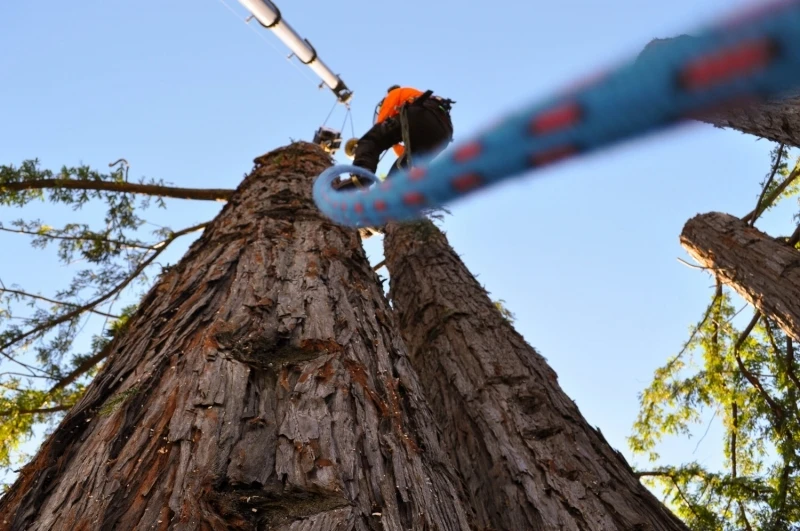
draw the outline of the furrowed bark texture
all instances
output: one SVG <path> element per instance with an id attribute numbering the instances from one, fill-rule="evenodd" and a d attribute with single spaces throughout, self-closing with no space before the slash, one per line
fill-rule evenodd
<path id="1" fill-rule="evenodd" d="M 784 331 L 796 341 L 800 341 L 800 252 L 788 244 L 774 239 L 733 216 L 722 213 L 713 212 L 695 216 L 686 223 L 680 236 L 680 243 L 699 264 L 711 270 L 725 283 L 731 286 L 744 298 L 763 313 L 775 320 Z"/>
<path id="2" fill-rule="evenodd" d="M 793 146 L 800 147 L 800 95 L 792 94 L 780 99 L 764 100 L 720 106 L 717 110 L 700 114 L 694 117 L 699 121 L 711 124 L 719 128 L 730 128 L 748 134 Z M 646 56 L 648 52 L 663 44 L 676 41 L 694 39 L 688 35 L 682 35 L 677 37 L 661 39 L 655 39 L 646 45 L 638 57 Z"/>
<path id="3" fill-rule="evenodd" d="M 385 254 L 391 282 L 391 300 L 413 363 L 438 422 L 443 429 L 445 446 L 462 476 L 481 525 L 486 529 L 544 531 L 687 530 L 638 480 L 624 458 L 609 445 L 600 433 L 587 423 L 572 400 L 560 388 L 557 377 L 544 358 L 521 337 L 505 319 L 435 225 L 426 221 L 386 227 Z"/>
<path id="4" fill-rule="evenodd" d="M 698 116 L 699 120 L 713 125 L 720 128 L 729 128 L 791 146 L 800 147 L 800 98 L 791 97 L 781 100 L 774 100 L 735 106 L 729 106 L 721 110 Z"/>
<path id="5" fill-rule="evenodd" d="M 296 143 L 256 159 L 256 167 L 181 262 L 166 273 L 144 299 L 125 336 L 118 339 L 108 363 L 0 503 L 0 530 L 294 530 L 469 530 L 461 487 L 439 444 L 433 419 L 376 280 L 355 231 L 338 227 L 322 217 L 310 197 L 314 177 L 332 161 L 313 144 Z"/>

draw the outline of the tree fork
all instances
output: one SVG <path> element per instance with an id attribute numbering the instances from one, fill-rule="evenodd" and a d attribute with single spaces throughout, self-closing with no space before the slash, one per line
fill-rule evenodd
<path id="1" fill-rule="evenodd" d="M 800 341 L 800 252 L 791 245 L 772 238 L 759 230 L 749 226 L 745 221 L 728 214 L 713 212 L 695 216 L 686 223 L 680 235 L 680 243 L 696 261 L 738 292 L 741 296 L 765 315 L 773 319 L 794 341 Z"/>
<path id="2" fill-rule="evenodd" d="M 160 277 L 129 321 L 128 329 L 111 343 L 109 361 L 0 501 L 0 530 L 221 530 L 300 529 L 304 531 L 471 529 L 463 492 L 439 443 L 435 425 L 377 282 L 354 230 L 334 225 L 321 215 L 310 198 L 314 178 L 333 162 L 318 146 L 296 142 L 256 159 L 256 167 L 178 264 Z"/>
<path id="3" fill-rule="evenodd" d="M 490 529 L 548 531 L 606 531 L 614 529 L 687 530 L 685 526 L 642 485 L 623 457 L 608 444 L 600 432 L 587 423 L 573 401 L 563 392 L 546 360 L 515 331 L 448 243 L 443 233 L 429 220 L 399 225 L 391 224 L 386 227 L 385 256 L 390 275 L 391 299 L 415 369 L 444 434 L 444 445 L 464 481 L 480 525 Z"/>

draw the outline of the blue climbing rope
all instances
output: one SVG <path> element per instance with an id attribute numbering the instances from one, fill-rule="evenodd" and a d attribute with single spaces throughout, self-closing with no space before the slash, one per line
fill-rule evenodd
<path id="1" fill-rule="evenodd" d="M 350 165 L 335 165 L 321 173 L 314 184 L 313 197 L 319 209 L 336 223 L 354 227 L 375 227 L 390 222 L 418 218 L 426 211 L 513 177 L 567 158 L 594 151 L 695 117 L 701 113 L 738 103 L 785 96 L 800 87 L 800 0 L 783 0 L 758 6 L 757 11 L 736 15 L 687 40 L 679 38 L 647 49 L 637 59 L 548 99 L 522 108 L 471 139 L 455 145 L 435 158 L 415 157 L 415 167 L 397 173 L 383 183 L 368 170 Z M 366 177 L 372 183 L 368 188 L 335 191 L 330 184 L 344 172 Z"/>

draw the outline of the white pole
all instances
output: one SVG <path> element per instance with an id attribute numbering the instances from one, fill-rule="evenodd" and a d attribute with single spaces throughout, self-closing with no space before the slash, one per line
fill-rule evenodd
<path id="1" fill-rule="evenodd" d="M 283 20 L 281 13 L 277 6 L 269 0 L 238 0 L 241 4 L 245 6 L 262 25 L 275 33 L 278 38 L 290 49 L 299 60 L 313 70 L 334 93 L 340 102 L 345 103 L 351 98 L 352 94 L 341 79 L 330 70 L 318 57 L 316 51 L 309 41 L 300 37 L 289 24 Z"/>

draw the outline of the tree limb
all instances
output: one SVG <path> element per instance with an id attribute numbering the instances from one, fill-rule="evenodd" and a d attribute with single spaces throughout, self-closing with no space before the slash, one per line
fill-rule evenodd
<path id="1" fill-rule="evenodd" d="M 20 191 L 52 188 L 59 189 L 89 190 L 130 193 L 172 198 L 226 202 L 235 190 L 225 189 L 199 189 L 130 183 L 126 182 L 96 181 L 72 179 L 41 179 L 37 180 L 4 183 L 0 185 L 0 193 L 7 191 Z"/>
<path id="2" fill-rule="evenodd" d="M 741 516 L 745 524 L 747 531 L 753 531 L 753 530 L 749 521 L 746 515 L 744 505 L 740 500 L 738 503 L 740 508 Z"/>
<path id="3" fill-rule="evenodd" d="M 5 352 L 4 349 L 6 347 L 0 347 L 0 356 L 1 356 L 18 365 L 28 370 L 31 374 L 25 375 L 25 377 L 34 378 L 53 378 L 52 374 L 39 368 L 18 360 L 13 356 Z M 38 375 L 34 372 L 37 371 L 42 374 Z"/>
<path id="4" fill-rule="evenodd" d="M 66 376 L 53 385 L 47 393 L 50 394 L 69 385 L 75 381 L 97 364 L 104 360 L 111 353 L 111 349 L 107 346 L 82 362 L 79 366 L 74 369 Z"/>
<path id="5" fill-rule="evenodd" d="M 209 222 L 199 224 L 174 233 L 165 241 L 166 244 L 155 250 L 152 255 L 145 260 L 123 281 L 116 287 L 100 297 L 61 316 L 31 329 L 10 341 L 0 345 L 0 353 L 18 363 L 22 363 L 2 351 L 26 338 L 65 322 L 98 305 L 109 299 L 129 285 L 132 281 L 164 251 L 168 248 L 169 243 L 182 236 L 201 229 L 207 226 Z"/>
<path id="6" fill-rule="evenodd" d="M 75 404 L 66 404 L 64 405 L 60 405 L 48 408 L 24 409 L 0 411 L 0 417 L 7 417 L 16 414 L 46 414 L 70 410 Z"/>
<path id="7" fill-rule="evenodd" d="M 41 375 L 29 374 L 20 373 L 12 371 L 5 371 L 0 373 L 0 377 L 8 375 L 9 376 L 18 376 L 28 378 L 51 379 L 52 379 L 52 376 L 45 376 Z"/>
<path id="8" fill-rule="evenodd" d="M 49 303 L 73 307 L 80 307 L 80 305 L 75 303 L 54 300 L 43 296 L 37 295 L 22 291 L 3 288 L 0 288 L 0 293 L 7 293 L 31 298 L 44 301 Z M 94 309 L 89 309 L 88 311 L 102 316 L 116 319 L 120 316 L 110 314 Z"/>
<path id="9" fill-rule="evenodd" d="M 764 209 L 773 203 L 800 174 L 800 165 L 794 168 L 794 169 L 788 177 L 778 185 L 764 202 L 762 206 Z M 757 217 L 757 209 L 752 211 L 741 218 L 745 223 L 749 223 L 752 218 Z"/>
<path id="10" fill-rule="evenodd" d="M 787 375 L 797 389 L 800 389 L 800 381 L 794 371 L 794 359 L 792 338 L 787 335 L 787 341 L 785 362 Z M 767 335 L 771 345 L 775 353 L 776 358 L 779 358 L 781 352 L 770 326 L 769 319 L 764 315 L 764 324 Z"/>
<path id="11" fill-rule="evenodd" d="M 732 403 L 732 412 L 733 428 L 731 431 L 730 443 L 731 461 L 731 474 L 733 479 L 737 479 L 737 457 L 736 453 L 737 445 L 738 417 L 738 407 L 735 399 Z"/>
<path id="12" fill-rule="evenodd" d="M 76 241 L 89 240 L 90 238 L 78 236 L 74 236 L 52 235 L 52 234 L 29 231 L 21 229 L 11 229 L 4 227 L 0 227 L 0 231 L 12 233 L 29 235 L 42 237 L 59 240 Z M 106 242 L 119 245 L 125 248 L 134 248 L 144 250 L 152 250 L 151 246 L 140 245 L 136 243 L 127 242 L 105 238 L 101 238 Z"/>
<path id="13" fill-rule="evenodd" d="M 753 226 L 758 217 L 763 213 L 767 205 L 763 204 L 764 197 L 776 174 L 780 166 L 785 149 L 785 143 L 780 143 L 775 161 L 770 174 L 762 189 L 751 218 L 749 218 L 748 222 L 750 226 Z"/>
<path id="14" fill-rule="evenodd" d="M 697 325 L 693 329 L 688 340 L 684 344 L 678 354 L 666 365 L 669 370 L 674 364 L 687 350 L 697 334 L 704 325 L 711 315 L 715 305 L 719 302 L 721 303 L 722 291 L 718 286 L 715 291 L 715 295 L 708 307 L 703 317 Z"/>
<path id="15" fill-rule="evenodd" d="M 769 406 L 775 417 L 779 427 L 782 425 L 784 417 L 783 411 L 779 404 L 770 396 L 761 383 L 744 364 L 739 353 L 739 350 L 761 317 L 760 311 L 756 311 L 749 324 L 741 334 L 733 348 L 734 355 L 740 370 L 749 383 L 756 389 Z"/>

